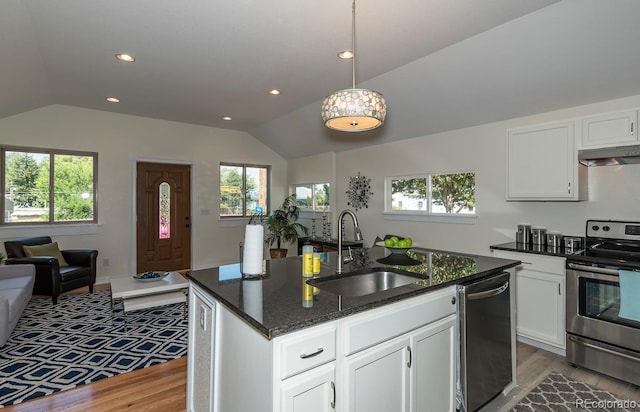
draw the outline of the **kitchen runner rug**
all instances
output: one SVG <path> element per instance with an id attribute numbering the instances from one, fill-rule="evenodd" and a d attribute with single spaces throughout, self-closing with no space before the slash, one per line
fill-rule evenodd
<path id="1" fill-rule="evenodd" d="M 609 392 L 595 388 L 582 382 L 572 380 L 557 372 L 552 372 L 530 392 L 513 408 L 512 412 L 578 411 L 583 412 L 619 412 L 636 411 L 640 409 L 640 405 L 636 401 L 619 399 Z"/>
<path id="2" fill-rule="evenodd" d="M 141 311 L 127 313 L 127 331 L 123 331 L 123 320 L 120 303 L 116 305 L 117 311 L 113 315 L 110 304 L 110 290 L 58 297 L 58 305 L 52 305 L 51 299 L 31 300 L 6 344 L 0 351 L 0 408 L 110 377 L 182 357 L 187 354 L 188 329 L 183 305 L 179 304 Z"/>

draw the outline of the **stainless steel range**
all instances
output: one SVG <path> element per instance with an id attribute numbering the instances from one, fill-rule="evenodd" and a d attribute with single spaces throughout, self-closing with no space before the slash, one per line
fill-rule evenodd
<path id="1" fill-rule="evenodd" d="M 588 220 L 586 224 L 585 249 L 567 257 L 566 300 L 566 352 L 567 360 L 571 363 L 609 375 L 640 386 L 640 222 L 609 220 Z"/>

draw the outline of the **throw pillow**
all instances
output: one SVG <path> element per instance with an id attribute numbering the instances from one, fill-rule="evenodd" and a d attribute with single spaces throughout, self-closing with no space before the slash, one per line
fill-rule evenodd
<path id="1" fill-rule="evenodd" d="M 36 245 L 31 246 L 23 245 L 23 249 L 26 255 L 30 257 L 35 256 L 51 256 L 57 258 L 60 267 L 69 266 L 59 249 L 57 242 L 49 243 L 48 244 Z"/>

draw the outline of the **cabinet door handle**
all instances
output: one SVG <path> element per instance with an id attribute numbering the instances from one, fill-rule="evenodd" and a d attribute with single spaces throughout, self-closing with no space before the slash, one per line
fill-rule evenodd
<path id="1" fill-rule="evenodd" d="M 569 182 L 568 185 L 568 194 L 571 194 L 571 182 Z"/>
<path id="2" fill-rule="evenodd" d="M 410 346 L 407 346 L 407 349 L 409 358 L 407 363 L 407 367 L 410 368 L 411 368 L 412 364 L 412 351 Z"/>
<path id="3" fill-rule="evenodd" d="M 299 355 L 301 359 L 305 359 L 313 357 L 318 355 L 322 353 L 324 350 L 323 348 L 319 348 L 314 352 L 309 354 L 303 353 Z"/>
<path id="4" fill-rule="evenodd" d="M 633 135 L 634 133 L 634 124 L 635 123 L 631 122 L 630 129 L 630 134 Z"/>
<path id="5" fill-rule="evenodd" d="M 333 398 L 330 404 L 331 408 L 334 409 L 335 409 L 336 397 L 336 391 L 335 384 L 332 380 L 331 384 L 331 388 L 333 393 Z"/>

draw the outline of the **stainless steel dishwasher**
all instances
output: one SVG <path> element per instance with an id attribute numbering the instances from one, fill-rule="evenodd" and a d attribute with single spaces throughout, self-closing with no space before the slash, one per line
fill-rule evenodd
<path id="1" fill-rule="evenodd" d="M 458 304 L 460 323 L 460 358 L 458 390 L 458 406 L 460 411 L 473 412 L 477 410 L 501 392 L 512 380 L 511 314 L 509 273 L 505 272 L 467 285 L 460 286 Z"/>

